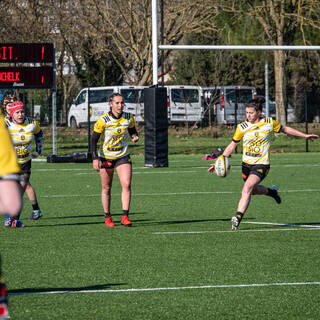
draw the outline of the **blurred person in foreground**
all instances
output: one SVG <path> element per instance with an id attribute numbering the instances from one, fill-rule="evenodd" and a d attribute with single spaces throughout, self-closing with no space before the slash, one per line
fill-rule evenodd
<path id="1" fill-rule="evenodd" d="M 20 178 L 19 176 L 20 168 L 17 162 L 17 158 L 11 142 L 10 135 L 5 127 L 3 115 L 0 110 L 0 215 L 9 215 L 12 219 L 11 227 L 19 227 L 19 217 L 22 207 L 22 194 L 19 182 Z M 2 278 L 1 267 L 1 259 L 0 262 L 0 320 L 9 318 L 7 295 L 7 290 L 4 282 Z"/>
<path id="2" fill-rule="evenodd" d="M 239 142 L 243 139 L 242 174 L 244 182 L 242 190 L 242 195 L 238 204 L 237 212 L 232 218 L 232 230 L 237 230 L 244 215 L 249 205 L 252 195 L 266 195 L 272 197 L 279 205 L 282 199 L 278 193 L 278 187 L 274 186 L 268 188 L 260 184 L 263 179 L 268 175 L 270 168 L 270 144 L 272 133 L 284 133 L 288 135 L 299 137 L 306 139 L 316 139 L 320 136 L 313 134 L 306 134 L 288 126 L 283 126 L 270 117 L 266 118 L 262 118 L 262 106 L 265 101 L 263 98 L 257 98 L 248 102 L 245 107 L 247 120 L 237 125 L 236 130 L 231 142 L 223 152 L 223 156 L 230 157 Z M 208 170 L 209 174 L 214 171 L 214 164 L 212 164 Z"/>
<path id="3" fill-rule="evenodd" d="M 134 117 L 129 113 L 123 112 L 124 106 L 124 100 L 121 94 L 113 93 L 109 98 L 110 111 L 99 117 L 94 126 L 94 130 L 92 138 L 91 150 L 93 161 L 93 169 L 100 173 L 101 184 L 102 188 L 101 197 L 103 209 L 104 209 L 105 223 L 107 227 L 114 227 L 114 223 L 111 216 L 110 209 L 112 180 L 113 182 L 114 169 L 116 169 L 122 189 L 122 215 L 121 224 L 125 226 L 131 226 L 132 224 L 129 218 L 129 213 L 131 194 L 132 164 L 128 149 L 129 139 L 129 135 L 133 143 L 138 142 L 139 138 L 135 126 Z M 97 142 L 101 136 L 101 145 L 97 153 Z"/>

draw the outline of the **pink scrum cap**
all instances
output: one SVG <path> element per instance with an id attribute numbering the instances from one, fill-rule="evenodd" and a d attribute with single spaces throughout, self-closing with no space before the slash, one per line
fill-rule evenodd
<path id="1" fill-rule="evenodd" d="M 8 107 L 9 107 L 9 110 L 11 117 L 13 116 L 14 112 L 21 110 L 24 110 L 25 108 L 24 104 L 20 101 L 15 101 L 11 103 L 10 103 Z"/>

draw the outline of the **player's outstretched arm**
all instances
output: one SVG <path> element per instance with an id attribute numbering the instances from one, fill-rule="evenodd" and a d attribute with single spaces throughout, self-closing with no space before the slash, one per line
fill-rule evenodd
<path id="1" fill-rule="evenodd" d="M 318 135 L 314 134 L 307 134 L 299 131 L 291 127 L 287 126 L 283 126 L 281 131 L 289 135 L 299 137 L 306 139 L 318 139 L 319 137 Z"/>
<path id="2" fill-rule="evenodd" d="M 238 144 L 234 141 L 231 141 L 231 142 L 225 149 L 223 153 L 224 156 L 229 157 L 230 157 L 233 152 L 235 149 L 237 145 Z M 214 172 L 215 166 L 215 165 L 216 164 L 212 163 L 209 168 L 208 171 L 210 173 Z"/>

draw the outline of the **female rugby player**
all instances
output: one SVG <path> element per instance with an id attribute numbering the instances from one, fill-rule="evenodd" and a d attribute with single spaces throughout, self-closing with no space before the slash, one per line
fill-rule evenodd
<path id="1" fill-rule="evenodd" d="M 42 148 L 42 141 L 43 133 L 37 121 L 26 117 L 25 112 L 25 107 L 21 101 L 15 101 L 9 104 L 8 108 L 11 117 L 6 119 L 5 122 L 11 137 L 18 159 L 18 164 L 21 166 L 20 181 L 23 193 L 24 193 L 29 183 L 31 172 L 31 158 L 36 158 L 41 154 Z M 30 219 L 35 220 L 41 217 L 42 215 L 37 203 L 36 195 L 32 201 L 33 213 Z M 32 153 L 32 143 L 34 139 L 36 143 L 36 152 Z M 11 225 L 10 217 L 7 217 L 5 223 L 7 227 Z"/>
<path id="2" fill-rule="evenodd" d="M 31 203 L 33 211 L 29 219 L 30 220 L 37 220 L 43 216 L 42 212 L 39 206 L 36 194 L 34 189 L 29 180 L 26 185 L 25 191 Z M 13 95 L 8 95 L 4 98 L 3 103 L 3 107 L 5 116 L 5 120 L 10 120 L 11 116 L 10 113 L 10 106 L 12 102 L 14 102 L 15 99 Z"/>
<path id="3" fill-rule="evenodd" d="M 131 197 L 131 189 L 132 167 L 130 156 L 128 151 L 129 135 L 131 138 L 132 142 L 137 142 L 139 139 L 135 126 L 134 117 L 129 113 L 123 112 L 124 106 L 124 99 L 120 94 L 114 93 L 109 98 L 110 111 L 99 117 L 94 126 L 94 130 L 92 138 L 91 149 L 93 161 L 93 169 L 100 173 L 101 184 L 102 188 L 101 197 L 105 218 L 105 224 L 109 227 L 114 227 L 110 211 L 111 191 L 114 169 L 116 169 L 122 189 L 122 215 L 121 224 L 125 226 L 131 226 L 132 224 L 128 217 Z M 101 136 L 101 145 L 97 153 L 97 142 Z"/>
<path id="4" fill-rule="evenodd" d="M 235 133 L 231 142 L 226 148 L 223 153 L 224 156 L 229 157 L 235 149 L 238 143 L 243 139 L 242 175 L 244 181 L 244 185 L 242 189 L 242 195 L 238 204 L 237 213 L 232 218 L 232 230 L 237 230 L 242 219 L 249 205 L 251 199 L 251 195 L 267 195 L 275 199 L 278 204 L 282 203 L 278 192 L 278 188 L 275 186 L 268 188 L 260 184 L 263 179 L 267 176 L 270 168 L 270 152 L 269 152 L 271 133 L 278 133 L 282 132 L 286 134 L 307 139 L 319 138 L 319 136 L 314 134 L 306 134 L 287 126 L 282 126 L 276 121 L 271 118 L 262 118 L 262 106 L 264 99 L 258 98 L 250 101 L 246 106 L 246 114 L 247 120 L 237 125 Z M 214 171 L 214 163 L 208 170 L 210 173 Z"/>

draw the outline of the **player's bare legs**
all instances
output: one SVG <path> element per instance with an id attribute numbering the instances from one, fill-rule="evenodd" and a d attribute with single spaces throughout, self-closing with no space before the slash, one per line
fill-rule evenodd
<path id="1" fill-rule="evenodd" d="M 33 211 L 31 217 L 30 216 L 29 220 L 37 220 L 42 217 L 42 211 L 40 210 L 39 205 L 37 199 L 36 193 L 33 187 L 29 181 L 26 185 L 25 192 L 27 195 L 30 201 L 33 208 Z"/>
<path id="2" fill-rule="evenodd" d="M 242 191 L 242 195 L 238 205 L 237 211 L 242 213 L 243 214 L 244 214 L 248 207 L 251 199 L 251 195 L 253 194 L 253 191 L 257 185 L 258 185 L 261 180 L 258 176 L 254 174 L 250 174 L 248 178 L 245 182 Z"/>
<path id="3" fill-rule="evenodd" d="M 122 189 L 122 209 L 125 210 L 129 210 L 130 205 L 131 193 L 131 179 L 132 173 L 131 164 L 123 164 L 121 165 L 120 165 L 116 168 L 119 178 Z"/>
<path id="4" fill-rule="evenodd" d="M 22 202 L 21 189 L 19 183 L 13 180 L 0 180 L 0 213 L 14 217 L 18 216 L 22 208 Z"/>
<path id="5" fill-rule="evenodd" d="M 105 214 L 110 214 L 111 193 L 112 182 L 114 173 L 114 169 L 100 169 L 101 187 L 102 185 L 101 198 L 102 204 Z"/>
<path id="6" fill-rule="evenodd" d="M 121 224 L 127 226 L 131 226 L 132 224 L 128 217 L 129 213 L 130 204 L 131 196 L 131 186 L 132 168 L 131 164 L 127 163 L 119 165 L 116 169 L 119 177 L 119 178 L 122 189 L 122 204 L 123 214 L 121 222 Z"/>
<path id="7" fill-rule="evenodd" d="M 37 200 L 36 194 L 34 189 L 30 183 L 29 182 L 26 186 L 25 193 L 27 194 L 28 198 L 32 204 L 34 204 L 38 201 Z"/>

